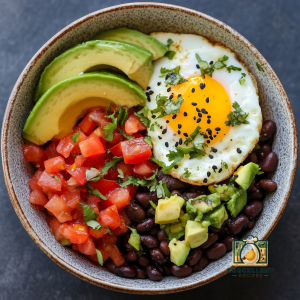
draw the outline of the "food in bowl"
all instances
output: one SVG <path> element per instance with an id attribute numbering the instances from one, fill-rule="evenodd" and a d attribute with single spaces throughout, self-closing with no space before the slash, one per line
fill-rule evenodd
<path id="1" fill-rule="evenodd" d="M 23 150 L 25 160 L 34 164 L 37 170 L 29 182 L 31 190 L 29 201 L 41 210 L 46 209 L 49 228 L 58 242 L 83 254 L 90 260 L 105 266 L 111 272 L 122 277 L 161 280 L 165 274 L 183 277 L 204 269 L 210 261 L 218 259 L 231 249 L 232 241 L 239 238 L 255 226 L 255 219 L 262 212 L 265 193 L 276 191 L 277 184 L 266 176 L 275 170 L 279 159 L 270 147 L 277 125 L 271 120 L 262 121 L 255 80 L 233 52 L 222 45 L 216 45 L 201 36 L 166 33 L 154 33 L 149 36 L 125 27 L 102 33 L 93 40 L 74 47 L 53 60 L 44 70 L 35 93 L 36 103 L 24 126 L 23 136 L 26 141 Z"/>

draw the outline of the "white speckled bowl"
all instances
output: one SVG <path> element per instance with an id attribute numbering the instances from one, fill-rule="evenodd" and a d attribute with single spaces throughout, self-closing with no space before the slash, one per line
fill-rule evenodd
<path id="1" fill-rule="evenodd" d="M 297 162 L 297 135 L 295 121 L 291 106 L 282 84 L 270 66 L 261 54 L 241 35 L 225 24 L 211 17 L 196 11 L 173 5 L 153 3 L 136 3 L 116 6 L 94 12 L 78 20 L 66 27 L 48 41 L 34 56 L 27 65 L 16 82 L 8 102 L 3 122 L 1 142 L 3 168 L 5 180 L 12 203 L 24 227 L 35 242 L 48 256 L 65 269 L 84 280 L 103 287 L 119 291 L 134 293 L 170 293 L 190 289 L 210 282 L 226 274 L 226 269 L 231 267 L 231 253 L 227 253 L 224 257 L 212 263 L 202 271 L 182 279 L 167 277 L 158 283 L 149 280 L 127 279 L 115 276 L 100 266 L 96 266 L 80 255 L 60 245 L 51 234 L 45 220 L 45 214 L 35 209 L 28 201 L 30 190 L 27 182 L 34 172 L 33 168 L 23 160 L 22 149 L 23 142 L 21 134 L 25 121 L 33 105 L 33 94 L 41 72 L 54 58 L 66 50 L 93 37 L 100 32 L 110 29 L 125 26 L 147 33 L 158 31 L 199 34 L 224 44 L 237 53 L 240 58 L 255 76 L 257 80 L 262 111 L 265 119 L 273 119 L 277 124 L 277 131 L 274 143 L 274 151 L 279 155 L 279 166 L 271 178 L 279 184 L 276 192 L 268 195 L 264 202 L 264 209 L 251 233 L 261 239 L 266 239 L 278 221 L 284 209 L 289 197 L 295 174 Z M 265 73 L 259 72 L 256 66 L 257 61 L 263 66 Z"/>

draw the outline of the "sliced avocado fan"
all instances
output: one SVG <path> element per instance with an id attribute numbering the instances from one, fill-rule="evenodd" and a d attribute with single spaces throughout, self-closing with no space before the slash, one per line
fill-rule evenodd
<path id="1" fill-rule="evenodd" d="M 106 72 L 96 72 L 92 73 L 88 73 L 76 76 L 63 81 L 51 87 L 40 99 L 36 104 L 30 114 L 25 124 L 23 131 L 23 137 L 34 144 L 41 145 L 52 139 L 54 137 L 61 138 L 70 132 L 76 123 L 86 112 L 90 108 L 100 106 L 106 106 L 111 102 L 128 107 L 136 106 L 145 102 L 146 96 L 141 87 L 124 76 Z"/>
<path id="2" fill-rule="evenodd" d="M 93 40 L 113 40 L 126 42 L 138 45 L 147 49 L 153 53 L 153 61 L 163 56 L 168 51 L 168 47 L 153 37 L 142 33 L 136 30 L 129 29 L 125 27 L 106 31 L 96 36 Z"/>
<path id="3" fill-rule="evenodd" d="M 88 71 L 91 69 L 95 71 L 103 65 L 119 69 L 128 76 L 131 80 L 136 81 L 145 90 L 153 73 L 152 57 L 152 53 L 148 50 L 140 46 L 128 43 L 116 41 L 103 40 L 101 41 L 90 41 L 76 46 L 66 51 L 54 59 L 45 69 L 42 74 L 36 90 L 34 99 L 36 101 L 49 89 L 56 84 L 62 81 Z"/>

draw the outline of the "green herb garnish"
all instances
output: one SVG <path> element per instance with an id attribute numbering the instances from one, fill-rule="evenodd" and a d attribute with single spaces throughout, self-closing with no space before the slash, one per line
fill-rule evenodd
<path id="1" fill-rule="evenodd" d="M 134 138 L 134 136 L 132 136 L 128 134 L 127 134 L 120 128 L 118 128 L 119 133 L 121 133 L 125 138 L 129 140 L 133 140 Z"/>
<path id="2" fill-rule="evenodd" d="M 232 106 L 235 110 L 236 111 L 231 112 L 227 115 L 228 121 L 225 121 L 225 125 L 227 126 L 231 126 L 235 127 L 240 125 L 243 124 L 251 124 L 246 120 L 249 114 L 244 112 L 240 107 L 240 105 L 235 101 Z"/>
<path id="3" fill-rule="evenodd" d="M 151 138 L 150 136 L 146 136 L 145 135 L 144 140 L 150 147 L 151 149 L 153 147 L 152 143 Z"/>
<path id="4" fill-rule="evenodd" d="M 79 138 L 80 133 L 76 133 L 72 135 L 71 138 L 74 143 L 76 143 L 78 140 L 78 136 Z"/>
<path id="5" fill-rule="evenodd" d="M 55 175 L 51 175 L 52 179 L 53 178 L 58 182 L 60 182 L 60 179 Z"/>
<path id="6" fill-rule="evenodd" d="M 264 72 L 264 70 L 262 66 L 257 62 L 256 64 L 257 68 L 259 71 Z"/>
<path id="7" fill-rule="evenodd" d="M 85 222 L 87 222 L 91 220 L 95 220 L 98 216 L 91 207 L 90 205 L 82 205 L 83 211 L 83 217 Z"/>
<path id="8" fill-rule="evenodd" d="M 185 173 L 184 171 L 183 175 L 185 178 L 189 178 L 191 174 L 191 172 L 187 169 L 189 168 L 186 168 L 184 169 Z"/>
<path id="9" fill-rule="evenodd" d="M 94 189 L 90 184 L 86 184 L 86 188 L 87 187 L 89 193 L 93 195 L 97 196 L 103 200 L 107 200 L 107 197 L 106 197 L 100 193 L 98 189 Z"/>
<path id="10" fill-rule="evenodd" d="M 188 81 L 182 77 L 179 73 L 180 69 L 180 66 L 178 66 L 173 69 L 160 68 L 162 69 L 160 70 L 161 74 L 160 77 L 165 77 L 165 86 L 171 85 L 175 85 L 180 84 L 186 81 Z"/>
<path id="11" fill-rule="evenodd" d="M 239 80 L 240 85 L 243 85 L 245 81 L 246 74 L 245 73 L 241 73 L 242 76 Z"/>
<path id="12" fill-rule="evenodd" d="M 143 124 L 148 128 L 150 125 L 150 120 L 148 118 L 148 114 L 149 108 L 146 106 L 144 106 L 140 111 L 136 112 L 134 112 L 134 115 L 138 116 Z"/>
<path id="13" fill-rule="evenodd" d="M 103 266 L 103 257 L 101 251 L 96 248 L 95 248 L 97 256 L 98 261 L 101 266 Z"/>
<path id="14" fill-rule="evenodd" d="M 175 58 L 176 52 L 174 51 L 170 51 L 166 52 L 164 56 L 168 58 L 169 60 L 173 60 L 174 56 Z"/>
<path id="15" fill-rule="evenodd" d="M 172 100 L 167 98 L 167 96 L 161 96 L 160 94 L 156 96 L 157 109 L 151 110 L 152 115 L 153 114 L 160 113 L 156 118 L 161 118 L 167 115 L 175 114 L 180 112 L 180 108 L 184 100 L 181 95 L 179 96 L 177 100 Z"/>

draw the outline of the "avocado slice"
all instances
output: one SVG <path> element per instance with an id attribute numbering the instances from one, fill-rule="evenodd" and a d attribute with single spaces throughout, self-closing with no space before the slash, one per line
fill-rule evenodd
<path id="1" fill-rule="evenodd" d="M 247 164 L 247 165 L 239 167 L 239 168 L 234 174 L 234 176 L 237 175 L 237 177 L 235 181 L 243 190 L 247 190 L 251 184 L 254 179 L 255 175 L 259 172 L 260 169 L 258 165 L 254 163 L 251 162 Z"/>
<path id="2" fill-rule="evenodd" d="M 129 227 L 130 230 L 132 231 L 130 237 L 128 241 L 128 244 L 135 248 L 138 252 L 140 249 L 141 245 L 140 236 L 137 231 L 138 230 Z"/>
<path id="3" fill-rule="evenodd" d="M 239 191 L 230 198 L 232 199 L 228 202 L 227 203 L 227 209 L 229 210 L 232 217 L 235 218 L 247 203 L 247 195 L 246 191 L 242 190 Z"/>
<path id="4" fill-rule="evenodd" d="M 189 243 L 191 248 L 195 248 L 201 245 L 208 240 L 208 228 L 202 225 L 201 222 L 199 222 L 188 220 L 190 221 L 187 221 L 185 229 L 185 238 Z"/>
<path id="5" fill-rule="evenodd" d="M 207 227 L 211 225 L 217 228 L 221 228 L 222 225 L 224 221 L 228 219 L 228 215 L 224 206 L 225 205 L 221 205 L 217 207 L 212 211 L 204 215 L 202 225 Z"/>
<path id="6" fill-rule="evenodd" d="M 65 238 L 63 238 L 58 242 L 60 242 L 62 246 L 68 246 L 72 244 L 70 240 Z"/>
<path id="7" fill-rule="evenodd" d="M 190 246 L 188 241 L 184 240 L 185 241 L 180 241 L 174 238 L 170 241 L 169 245 L 170 253 L 170 258 L 171 262 L 172 262 L 178 266 L 180 266 L 184 264 L 188 255 L 190 251 Z"/>
<path id="8" fill-rule="evenodd" d="M 220 201 L 220 195 L 217 193 L 213 193 L 215 194 L 205 195 L 201 196 L 195 199 L 200 199 L 193 202 L 194 207 L 197 209 L 197 212 L 205 213 L 211 210 L 222 203 Z"/>
<path id="9" fill-rule="evenodd" d="M 226 201 L 230 200 L 232 195 L 233 195 L 237 192 L 238 188 L 237 188 L 232 184 L 228 185 L 225 184 L 221 185 L 212 185 L 208 187 L 209 191 L 212 193 L 216 193 L 220 195 L 221 202 L 222 201 Z"/>
<path id="10" fill-rule="evenodd" d="M 122 42 L 104 40 L 106 41 L 90 41 L 76 46 L 66 51 L 54 59 L 45 69 L 42 74 L 35 93 L 35 102 L 49 89 L 56 84 L 67 79 L 78 75 L 83 72 L 86 72 L 92 68 L 94 69 L 102 65 L 111 66 L 121 70 L 123 72 L 131 79 L 136 82 L 145 90 L 149 82 L 153 72 L 152 57 L 152 53 L 146 49 L 133 44 Z"/>
<path id="11" fill-rule="evenodd" d="M 48 90 L 36 104 L 30 114 L 25 124 L 23 131 L 23 137 L 33 143 L 41 145 L 52 139 L 54 137 L 61 138 L 70 132 L 76 123 L 85 113 L 90 108 L 98 106 L 107 106 L 110 101 L 116 104 L 124 105 L 130 107 L 143 103 L 146 98 L 144 91 L 135 83 L 123 76 L 105 72 L 95 72 L 81 75 L 65 80 L 57 84 Z"/>
<path id="12" fill-rule="evenodd" d="M 121 28 L 114 29 L 112 30 L 106 31 L 96 36 L 93 40 L 114 40 L 119 41 L 126 42 L 138 45 L 147 49 L 152 52 L 153 56 L 153 61 L 163 56 L 168 51 L 168 47 L 153 37 L 142 33 L 140 31 L 129 29 L 125 27 Z"/>
<path id="13" fill-rule="evenodd" d="M 185 202 L 186 201 L 182 198 L 176 195 L 173 195 L 169 198 L 167 198 L 159 200 L 158 203 L 157 207 L 155 211 L 155 223 L 160 224 L 167 224 L 177 222 L 181 212 L 181 208 Z"/>

